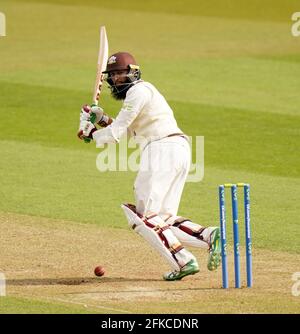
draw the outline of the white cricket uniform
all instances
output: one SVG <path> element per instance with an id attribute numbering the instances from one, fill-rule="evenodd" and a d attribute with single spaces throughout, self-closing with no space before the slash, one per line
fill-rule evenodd
<path id="1" fill-rule="evenodd" d="M 196 264 L 196 258 L 183 246 L 208 247 L 209 230 L 191 222 L 190 220 L 177 216 L 178 209 L 184 185 L 189 171 L 191 156 L 188 140 L 178 127 L 172 110 L 164 98 L 152 84 L 143 81 L 139 81 L 128 90 L 124 103 L 118 115 L 111 125 L 103 129 L 97 130 L 92 134 L 98 148 L 105 143 L 117 143 L 123 135 L 129 132 L 139 144 L 142 151 L 139 171 L 134 184 L 136 203 L 136 211 L 143 216 L 147 216 L 147 222 L 143 220 L 126 205 L 122 205 L 129 224 L 136 232 L 145 238 L 168 262 L 173 269 L 179 270 L 192 260 Z"/>
<path id="2" fill-rule="evenodd" d="M 134 136 L 142 151 L 141 156 L 140 168 L 134 185 L 137 211 L 142 215 L 151 212 L 161 215 L 168 214 L 177 215 L 179 204 L 185 181 L 189 171 L 191 155 L 190 148 L 187 137 L 178 135 L 167 137 L 174 134 L 183 134 L 178 126 L 172 110 L 165 99 L 153 85 L 147 82 L 139 81 L 134 85 L 128 91 L 122 107 L 118 115 L 111 125 L 103 129 L 99 129 L 93 133 L 93 137 L 98 147 L 105 143 L 112 143 L 119 142 L 120 138 L 128 132 Z"/>

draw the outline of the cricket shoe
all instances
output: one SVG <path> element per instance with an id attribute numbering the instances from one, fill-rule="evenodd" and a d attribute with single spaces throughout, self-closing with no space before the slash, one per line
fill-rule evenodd
<path id="1" fill-rule="evenodd" d="M 210 236 L 209 251 L 208 261 L 207 266 L 208 270 L 212 271 L 216 270 L 219 266 L 221 261 L 221 253 L 220 234 L 220 228 L 216 227 L 212 232 Z"/>
<path id="2" fill-rule="evenodd" d="M 183 267 L 182 267 L 180 271 L 176 270 L 173 271 L 165 274 L 163 275 L 164 280 L 169 281 L 181 280 L 184 277 L 188 275 L 193 275 L 199 272 L 199 268 L 198 264 L 195 260 L 191 260 Z"/>

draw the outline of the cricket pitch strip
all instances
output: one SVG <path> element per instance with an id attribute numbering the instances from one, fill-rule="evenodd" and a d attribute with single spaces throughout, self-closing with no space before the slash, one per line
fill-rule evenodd
<path id="1" fill-rule="evenodd" d="M 299 298 L 292 295 L 291 290 L 293 283 L 292 276 L 300 262 L 300 255 L 260 249 L 253 249 L 253 270 L 254 284 L 252 289 L 246 288 L 244 265 L 245 260 L 242 255 L 242 289 L 233 289 L 234 273 L 229 271 L 230 289 L 222 289 L 221 267 L 215 272 L 209 272 L 206 267 L 207 254 L 205 250 L 192 249 L 200 262 L 200 271 L 197 275 L 186 277 L 182 281 L 170 282 L 163 281 L 162 274 L 169 269 L 162 259 L 137 235 L 128 228 L 124 219 L 124 229 L 105 228 L 92 224 L 87 224 L 7 213 L 0 213 L 1 239 L 0 245 L 1 261 L 0 271 L 5 274 L 7 296 L 21 297 L 26 299 L 81 306 L 88 311 L 107 314 L 126 313 L 238 313 L 297 313 L 299 309 Z M 107 270 L 103 277 L 95 277 L 93 271 L 94 267 L 100 264 Z M 229 256 L 229 261 L 233 261 L 233 256 Z M 243 247 L 240 254 L 244 254 Z M 231 248 L 228 254 L 232 254 Z M 6 310 L 0 310 L 2 314 Z"/>

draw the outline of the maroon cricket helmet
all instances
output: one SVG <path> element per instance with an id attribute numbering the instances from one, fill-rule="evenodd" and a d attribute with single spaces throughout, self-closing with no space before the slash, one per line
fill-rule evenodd
<path id="1" fill-rule="evenodd" d="M 130 53 L 126 52 L 119 52 L 110 56 L 108 60 L 106 70 L 102 73 L 108 73 L 112 71 L 121 70 L 139 69 L 139 67 L 135 59 Z"/>

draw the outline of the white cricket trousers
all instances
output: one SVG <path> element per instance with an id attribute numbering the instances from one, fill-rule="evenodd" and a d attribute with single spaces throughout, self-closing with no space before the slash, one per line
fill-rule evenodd
<path id="1" fill-rule="evenodd" d="M 160 140 L 154 141 L 147 145 L 142 152 L 139 171 L 135 181 L 134 188 L 137 212 L 143 215 L 151 213 L 155 213 L 161 216 L 169 214 L 176 215 L 178 210 L 182 193 L 187 176 L 189 172 L 191 160 L 191 154 L 189 142 L 185 137 L 178 136 L 164 138 Z"/>

